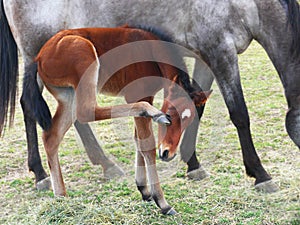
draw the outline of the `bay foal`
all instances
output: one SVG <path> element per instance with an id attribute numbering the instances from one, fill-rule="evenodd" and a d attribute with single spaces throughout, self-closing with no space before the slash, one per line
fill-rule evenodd
<path id="1" fill-rule="evenodd" d="M 192 87 L 187 73 L 170 65 L 154 61 L 154 47 L 162 40 L 171 40 L 154 29 L 144 30 L 126 26 L 115 28 L 85 28 L 61 31 L 50 39 L 41 49 L 34 62 L 25 71 L 24 94 L 27 104 L 31 104 L 32 114 L 37 120 L 43 129 L 43 140 L 50 170 L 54 195 L 63 196 L 67 195 L 58 159 L 58 147 L 65 133 L 76 119 L 81 123 L 133 115 L 135 123 L 135 139 L 137 144 L 136 163 L 136 184 L 144 200 L 150 200 L 152 197 L 164 215 L 177 213 L 166 201 L 160 186 L 155 164 L 156 153 L 155 144 L 150 118 L 159 123 L 159 142 L 161 154 L 161 158 L 167 161 L 174 157 L 182 132 L 192 121 L 195 115 L 195 106 L 204 104 L 210 92 L 197 91 Z M 52 119 L 49 109 L 40 93 L 36 79 L 37 72 L 48 90 L 54 96 L 58 103 L 55 115 Z M 98 106 L 96 100 L 97 91 L 112 95 L 123 95 L 128 104 L 105 107 Z M 163 106 L 164 114 L 152 106 L 153 97 L 162 87 L 166 91 Z M 158 52 L 165 57 L 175 58 L 167 54 L 177 54 L 163 47 Z M 117 49 L 118 54 L 108 62 L 104 56 L 108 55 Z M 119 63 L 124 65 L 114 71 L 111 67 Z M 146 172 L 150 183 L 151 193 L 147 187 L 147 179 Z M 128 44 L 134 44 L 125 51 L 117 48 L 128 47 Z M 164 113 L 171 113 L 172 124 L 168 117 Z M 144 61 L 150 54 L 152 61 Z M 121 62 L 128 60 L 133 64 Z M 144 42 L 140 45 L 140 41 L 147 41 L 151 43 Z M 139 58 L 133 59 L 137 54 Z"/>

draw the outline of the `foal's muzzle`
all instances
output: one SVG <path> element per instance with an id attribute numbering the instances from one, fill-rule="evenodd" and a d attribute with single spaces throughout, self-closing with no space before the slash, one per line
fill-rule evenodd
<path id="1" fill-rule="evenodd" d="M 172 157 L 169 157 L 169 151 L 168 149 L 162 150 L 161 146 L 159 150 L 159 158 L 164 161 L 167 162 L 171 161 L 176 155 L 175 153 Z"/>

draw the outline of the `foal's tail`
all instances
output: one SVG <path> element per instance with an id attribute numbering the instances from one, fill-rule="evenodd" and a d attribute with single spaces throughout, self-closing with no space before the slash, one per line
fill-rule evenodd
<path id="1" fill-rule="evenodd" d="M 10 115 L 9 118 L 9 124 L 11 125 L 13 121 L 14 117 L 15 109 L 15 103 L 17 90 L 18 72 L 18 55 L 17 46 L 10 29 L 4 10 L 3 4 L 3 0 L 1 0 L 0 13 L 0 66 L 0 126 L 0 137 L 3 130 L 6 125 L 8 110 Z"/>
<path id="2" fill-rule="evenodd" d="M 23 87 L 23 96 L 24 104 L 26 104 L 29 108 L 31 110 L 30 114 L 34 117 L 42 128 L 44 130 L 48 130 L 51 126 L 51 114 L 49 108 L 42 95 L 37 82 L 37 64 L 38 63 L 34 62 L 25 68 Z"/>

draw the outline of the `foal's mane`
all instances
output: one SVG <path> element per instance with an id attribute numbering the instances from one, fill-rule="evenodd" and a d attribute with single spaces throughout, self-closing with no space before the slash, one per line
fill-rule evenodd
<path id="1" fill-rule="evenodd" d="M 135 28 L 143 30 L 147 32 L 151 33 L 159 39 L 159 40 L 176 44 L 172 35 L 165 31 L 161 29 L 156 28 L 156 27 L 141 25 L 131 25 L 128 27 L 133 28 Z M 177 83 L 189 94 L 194 92 L 195 90 L 191 83 L 190 78 L 188 73 L 182 70 L 177 67 L 176 66 L 177 72 L 177 76 L 176 83 Z M 176 59 L 173 61 L 177 64 L 179 63 L 181 68 L 185 68 L 187 72 L 187 69 L 184 62 L 182 57 L 180 58 L 176 57 L 178 56 L 180 57 L 179 53 L 176 54 L 176 49 L 171 49 L 170 51 L 172 55 L 172 56 L 169 57 L 174 57 L 175 55 Z"/>
<path id="2" fill-rule="evenodd" d="M 292 41 L 290 50 L 293 57 L 297 58 L 300 57 L 300 14 L 299 5 L 297 1 L 295 0 L 279 0 L 280 2 L 286 10 L 287 12 L 287 17 L 290 29 L 291 29 L 292 35 Z"/>

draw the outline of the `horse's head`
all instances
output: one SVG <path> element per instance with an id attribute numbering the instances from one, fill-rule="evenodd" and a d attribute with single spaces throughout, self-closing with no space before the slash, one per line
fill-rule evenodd
<path id="1" fill-rule="evenodd" d="M 172 122 L 169 126 L 159 125 L 158 130 L 158 137 L 159 157 L 164 161 L 169 161 L 173 159 L 176 155 L 177 148 L 182 134 L 185 129 L 191 124 L 194 119 L 196 112 L 195 106 L 199 106 L 204 105 L 212 91 L 196 91 L 189 94 L 183 93 L 182 89 L 178 92 L 178 87 L 176 88 L 176 84 L 172 84 L 169 90 L 168 96 L 164 100 L 164 102 L 161 111 L 169 115 Z"/>

